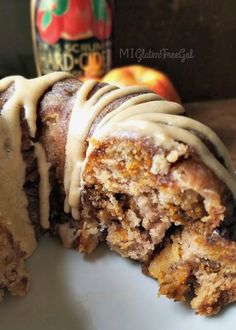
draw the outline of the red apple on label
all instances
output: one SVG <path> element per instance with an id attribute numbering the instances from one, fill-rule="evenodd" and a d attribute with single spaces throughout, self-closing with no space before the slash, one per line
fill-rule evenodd
<path id="1" fill-rule="evenodd" d="M 70 0 L 69 10 L 64 14 L 63 19 L 63 32 L 67 34 L 71 39 L 75 38 L 78 34 L 85 33 L 87 32 L 91 25 L 92 15 L 90 3 L 90 1 L 86 0 Z"/>
<path id="2" fill-rule="evenodd" d="M 92 20 L 92 13 L 91 4 L 90 0 L 59 0 L 61 1 L 53 0 L 42 0 L 39 4 L 39 8 L 36 15 L 36 22 L 39 32 L 41 38 L 45 41 L 50 44 L 56 43 L 61 36 L 65 35 L 67 39 L 72 40 L 78 37 L 79 34 L 85 33 L 90 29 Z"/>
<path id="3" fill-rule="evenodd" d="M 50 44 L 52 44 L 56 43 L 58 39 L 59 39 L 62 32 L 63 24 L 63 17 L 61 16 L 57 16 L 51 15 L 51 17 L 46 13 L 42 11 L 38 11 L 37 13 L 36 24 L 39 30 L 40 36 L 43 40 Z M 48 22 L 46 20 L 47 18 Z"/>

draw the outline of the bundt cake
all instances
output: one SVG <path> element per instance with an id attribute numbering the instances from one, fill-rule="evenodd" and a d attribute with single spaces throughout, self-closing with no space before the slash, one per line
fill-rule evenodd
<path id="1" fill-rule="evenodd" d="M 65 247 L 74 248 L 83 253 L 91 253 L 101 241 L 106 241 L 110 248 L 121 255 L 141 262 L 145 271 L 160 282 L 160 293 L 176 300 L 183 300 L 190 291 L 194 294 L 191 304 L 198 314 L 210 315 L 218 312 L 223 305 L 236 300 L 236 244 L 233 238 L 235 219 L 236 180 L 229 154 L 217 135 L 206 126 L 186 116 L 183 107 L 176 103 L 166 101 L 147 89 L 136 87 L 120 88 L 91 80 L 82 83 L 67 73 L 53 73 L 42 77 L 28 80 L 19 76 L 8 77 L 0 81 L 0 132 L 1 138 L 0 161 L 0 298 L 6 289 L 14 295 L 24 295 L 29 286 L 29 278 L 23 262 L 34 253 L 39 237 L 46 232 L 60 238 Z"/>

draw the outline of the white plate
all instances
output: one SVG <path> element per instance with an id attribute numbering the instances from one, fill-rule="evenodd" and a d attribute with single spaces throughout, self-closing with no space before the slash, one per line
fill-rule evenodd
<path id="1" fill-rule="evenodd" d="M 122 258 L 111 252 L 105 247 L 99 247 L 92 257 L 85 259 L 75 251 L 69 251 L 64 249 L 52 240 L 44 239 L 29 262 L 29 267 L 33 277 L 31 290 L 25 298 L 15 298 L 8 296 L 0 305 L 0 330 L 7 330 L 146 330 L 235 330 L 236 318 L 236 304 L 226 307 L 217 317 L 206 318 L 195 315 L 186 304 L 171 301 L 163 297 L 156 299 L 157 285 L 155 281 L 143 275 L 138 264 Z"/>

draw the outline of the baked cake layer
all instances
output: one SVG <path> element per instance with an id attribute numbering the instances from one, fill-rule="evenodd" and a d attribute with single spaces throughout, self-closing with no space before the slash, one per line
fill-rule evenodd
<path id="1" fill-rule="evenodd" d="M 165 101 L 154 93 L 141 87 L 130 87 L 120 88 L 90 80 L 82 83 L 67 73 L 54 73 L 30 81 L 17 75 L 0 80 L 0 177 L 2 183 L 0 187 L 0 280 L 1 295 L 5 289 L 16 295 L 23 295 L 28 289 L 28 278 L 24 268 L 24 260 L 32 254 L 37 244 L 36 238 L 44 231 L 60 237 L 64 246 L 77 249 L 84 253 L 91 253 L 101 241 L 106 241 L 110 248 L 122 255 L 141 262 L 161 284 L 160 292 L 181 301 L 192 287 L 196 296 L 192 301 L 192 306 L 200 314 L 209 315 L 218 312 L 221 306 L 235 300 L 235 243 L 231 236 L 235 221 L 236 180 L 234 170 L 227 150 L 215 133 L 204 125 L 185 116 L 183 107 L 176 103 Z"/>

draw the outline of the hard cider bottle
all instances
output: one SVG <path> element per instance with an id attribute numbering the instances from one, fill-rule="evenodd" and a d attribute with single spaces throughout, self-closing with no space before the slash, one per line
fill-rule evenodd
<path id="1" fill-rule="evenodd" d="M 32 31 L 35 61 L 38 75 L 42 75 L 56 71 L 67 71 L 79 77 L 85 78 L 100 78 L 111 68 L 112 48 L 112 6 L 111 1 L 103 0 L 31 0 L 31 9 Z"/>

